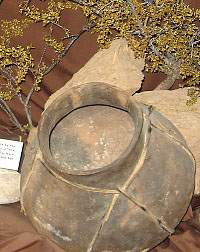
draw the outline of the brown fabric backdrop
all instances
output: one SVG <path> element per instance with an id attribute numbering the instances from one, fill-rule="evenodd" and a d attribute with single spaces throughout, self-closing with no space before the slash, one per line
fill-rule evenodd
<path id="1" fill-rule="evenodd" d="M 27 218 L 20 211 L 20 203 L 5 205 L 0 205 L 0 252 L 7 252 L 21 251 L 26 252 L 62 252 L 63 250 L 47 238 L 37 233 Z M 37 94 L 32 96 L 31 104 L 31 111 L 35 126 L 39 119 L 45 103 L 49 96 L 62 86 L 97 52 L 98 48 L 96 41 L 96 35 L 85 33 L 73 46 L 67 54 L 59 66 L 58 66 L 49 74 L 45 77 L 42 86 L 42 90 Z M 193 199 L 192 203 L 186 215 L 183 220 L 177 228 L 175 234 L 171 235 L 168 239 L 152 250 L 150 252 L 196 252 L 200 251 L 200 228 L 198 212 L 200 208 L 200 195 L 195 195 Z M 38 49 L 33 51 L 35 59 L 38 60 L 43 50 L 41 36 L 43 29 L 40 24 L 33 24 L 25 32 L 25 36 L 14 40 L 13 45 L 21 44 L 26 45 L 32 44 Z M 85 23 L 85 19 L 80 12 L 68 10 L 62 21 L 64 25 L 71 28 L 74 33 L 78 32 Z M 18 13 L 18 3 L 21 1 L 8 0 L 4 0 L 0 6 L 0 19 L 5 19 L 9 20 L 15 18 L 22 18 Z M 16 136 L 13 134 L 14 128 L 5 115 L 0 109 L 0 138 L 16 139 Z M 165 76 L 161 74 L 149 74 L 145 73 L 145 79 L 141 91 L 152 90 L 157 84 L 163 80 Z M 26 123 L 23 107 L 14 99 L 10 104 L 13 109 L 23 123 Z M 23 85 L 24 95 L 28 92 L 32 82 L 30 75 Z M 195 8 L 200 8 L 200 0 L 187 0 L 186 3 Z M 4 130 L 1 126 L 8 126 L 11 131 L 10 133 Z M 44 3 L 41 1 L 32 1 L 38 3 L 42 6 Z M 51 55 L 49 55 L 46 60 L 50 61 Z"/>

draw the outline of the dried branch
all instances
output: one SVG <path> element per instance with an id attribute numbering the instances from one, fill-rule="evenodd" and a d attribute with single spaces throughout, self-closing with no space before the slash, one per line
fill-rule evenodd
<path id="1" fill-rule="evenodd" d="M 24 108 L 24 109 L 28 122 L 30 128 L 34 127 L 32 120 L 30 108 L 29 104 L 30 98 L 33 93 L 34 92 L 29 91 L 29 92 L 28 96 L 27 96 L 25 102 L 23 99 L 21 93 L 17 94 L 18 98 L 23 106 Z M 31 90 L 34 89 L 34 84 L 31 88 Z M 28 97 L 28 100 L 27 98 Z"/>
<path id="2" fill-rule="evenodd" d="M 47 45 L 48 47 L 47 43 L 45 43 L 43 51 L 38 64 L 37 67 L 37 68 L 41 66 L 40 65 L 42 64 L 42 62 L 44 59 L 45 54 L 47 50 Z"/>
<path id="3" fill-rule="evenodd" d="M 73 39 L 70 41 L 61 54 L 59 54 L 57 60 L 55 60 L 53 64 L 49 66 L 45 72 L 44 71 L 44 76 L 46 75 L 58 65 L 63 57 L 65 56 L 68 51 L 74 43 L 81 35 L 90 29 L 89 27 L 85 27 L 85 28 L 81 30 L 78 34 L 74 35 L 73 34 Z"/>
<path id="4" fill-rule="evenodd" d="M 30 97 L 28 100 L 28 102 L 24 101 L 20 92 L 16 94 L 14 86 L 12 84 L 13 91 L 15 92 L 15 96 L 17 96 L 20 102 L 23 106 L 25 111 L 28 122 L 31 128 L 32 127 L 33 127 L 29 105 L 28 105 Z M 4 105 L 6 108 L 6 110 L 4 110 L 6 113 L 11 115 L 10 118 L 15 125 L 22 131 L 24 131 L 24 129 L 17 119 L 16 117 L 7 104 L 2 98 L 1 101 Z M 14 84 L 18 81 L 9 73 L 11 72 L 8 71 L 4 68 L 0 66 L 0 70 L 6 74 L 9 78 L 12 81 L 10 82 Z M 31 94 L 32 95 L 33 91 Z M 1 107 L 3 110 L 2 106 Z"/>
<path id="5" fill-rule="evenodd" d="M 129 5 L 131 9 L 132 14 L 137 18 L 137 24 L 140 29 L 140 30 L 144 28 L 144 27 L 140 21 L 138 14 L 134 5 L 132 1 L 130 0 L 125 0 Z"/>
<path id="6" fill-rule="evenodd" d="M 23 140 L 22 139 L 22 135 L 18 132 L 15 132 L 10 130 L 9 127 L 8 127 L 1 125 L 0 126 L 0 131 L 7 132 L 7 134 L 19 137 L 19 141 Z"/>
<path id="7" fill-rule="evenodd" d="M 71 40 L 66 45 L 63 50 L 58 49 L 53 45 L 60 45 L 52 36 L 53 30 L 53 26 L 60 28 L 65 34 L 66 30 L 63 26 L 58 23 L 48 19 L 47 25 L 49 24 L 51 25 L 50 29 L 49 39 L 45 40 L 45 44 L 44 49 L 40 58 L 37 66 L 33 68 L 29 68 L 28 70 L 34 77 L 34 81 L 32 86 L 25 98 L 23 98 L 22 93 L 18 91 L 16 91 L 15 86 L 18 80 L 5 68 L 0 65 L 0 71 L 6 74 L 11 83 L 13 92 L 12 97 L 17 96 L 20 102 L 23 106 L 30 129 L 33 125 L 31 114 L 31 109 L 29 104 L 33 93 L 38 90 L 39 90 L 38 83 L 40 83 L 44 77 L 46 75 L 58 65 L 62 59 L 67 53 L 71 47 L 79 37 L 94 26 L 92 25 L 83 28 L 79 33 L 64 38 L 61 40 L 65 40 L 67 38 Z M 1 107 L 4 111 L 11 119 L 11 120 L 21 131 L 23 128 L 15 117 L 13 116 L 14 114 L 6 105 L 6 101 L 2 99 Z M 45 56 L 48 45 L 54 49 L 56 56 L 56 58 L 51 65 L 46 67 L 45 63 L 44 65 Z M 25 1 L 23 6 L 24 10 L 23 13 L 29 5 L 31 1 Z M 12 65 L 18 67 L 13 61 Z M 40 67 L 43 63 L 45 68 Z M 18 74 L 16 71 L 16 76 Z M 45 20 L 41 20 L 42 22 Z M 33 21 L 37 22 L 36 20 Z"/>
<path id="8" fill-rule="evenodd" d="M 17 118 L 7 103 L 1 98 L 0 99 L 0 106 L 3 110 L 9 117 L 12 123 L 23 132 L 25 133 L 26 132 L 25 130 L 19 122 Z"/>
<path id="9" fill-rule="evenodd" d="M 0 66 L 0 71 L 6 74 L 13 83 L 16 83 L 16 79 L 11 75 L 9 71 L 7 71 L 4 67 Z"/>

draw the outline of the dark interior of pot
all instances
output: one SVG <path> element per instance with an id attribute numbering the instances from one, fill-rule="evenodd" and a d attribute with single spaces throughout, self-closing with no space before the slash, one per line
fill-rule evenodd
<path id="1" fill-rule="evenodd" d="M 133 137 L 135 129 L 134 123 L 128 112 L 115 107 L 104 105 L 93 105 L 91 106 L 86 106 L 78 108 L 74 110 L 58 122 L 53 129 L 50 136 L 50 150 L 53 157 L 59 165 L 67 167 L 66 169 L 77 171 L 87 171 L 101 168 L 108 165 L 118 159 L 123 152 L 127 149 Z"/>

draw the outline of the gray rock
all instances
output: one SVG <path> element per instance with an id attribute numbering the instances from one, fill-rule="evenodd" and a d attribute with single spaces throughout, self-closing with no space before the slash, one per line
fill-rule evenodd
<path id="1" fill-rule="evenodd" d="M 17 171 L 5 169 L 0 169 L 0 204 L 6 204 L 13 203 L 19 201 L 20 197 L 20 175 Z"/>

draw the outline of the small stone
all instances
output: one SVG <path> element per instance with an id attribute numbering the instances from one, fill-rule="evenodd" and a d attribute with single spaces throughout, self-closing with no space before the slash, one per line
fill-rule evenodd
<path id="1" fill-rule="evenodd" d="M 17 171 L 5 169 L 0 169 L 0 204 L 6 204 L 13 203 L 19 201 L 20 197 L 20 175 Z"/>

